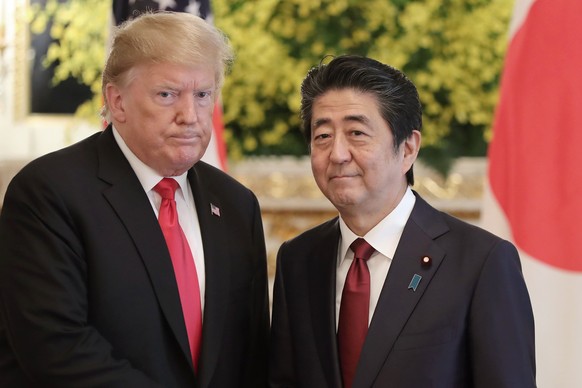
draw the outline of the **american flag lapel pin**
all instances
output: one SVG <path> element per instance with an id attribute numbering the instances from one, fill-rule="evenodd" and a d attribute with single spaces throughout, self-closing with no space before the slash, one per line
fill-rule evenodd
<path id="1" fill-rule="evenodd" d="M 211 203 L 210 205 L 211 213 L 211 214 L 215 216 L 220 217 L 220 208 L 215 205 Z"/>

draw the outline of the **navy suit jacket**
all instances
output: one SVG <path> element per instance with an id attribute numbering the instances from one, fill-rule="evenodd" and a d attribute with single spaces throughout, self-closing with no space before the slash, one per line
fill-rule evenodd
<path id="1" fill-rule="evenodd" d="M 194 195 L 203 241 L 206 283 L 201 356 L 197 373 L 193 369 L 173 269 L 164 238 L 147 196 L 109 128 L 79 143 L 33 161 L 14 178 L 8 189 L 0 218 L 0 387 L 259 387 L 266 386 L 266 361 L 269 318 L 265 245 L 259 207 L 255 195 L 226 174 L 202 162 L 197 163 L 187 174 Z M 220 216 L 211 213 L 211 204 L 220 209 Z"/>
<path id="2" fill-rule="evenodd" d="M 394 256 L 373 316 L 356 371 L 353 387 L 404 388 L 461 388 L 468 387 L 491 388 L 535 388 L 534 332 L 533 315 L 517 252 L 513 245 L 481 229 L 458 220 L 433 208 L 418 196 Z M 281 245 L 278 255 L 274 294 L 270 363 L 270 387 L 324 387 L 337 388 L 342 386 L 336 337 L 335 315 L 337 254 L 340 235 L 337 217 Z M 415 274 L 422 277 L 416 289 L 409 287 Z M 431 260 L 430 265 L 423 265 L 422 260 L 427 255 Z"/>

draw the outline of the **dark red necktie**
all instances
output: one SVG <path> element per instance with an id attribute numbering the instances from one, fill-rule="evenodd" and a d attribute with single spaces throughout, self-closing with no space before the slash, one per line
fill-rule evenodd
<path id="1" fill-rule="evenodd" d="M 166 241 L 171 258 L 178 287 L 184 320 L 187 331 L 194 369 L 197 370 L 202 334 L 202 317 L 199 284 L 195 265 L 190 247 L 179 223 L 177 210 L 174 196 L 178 185 L 177 181 L 171 178 L 163 178 L 154 188 L 162 197 L 158 220 Z"/>
<path id="2" fill-rule="evenodd" d="M 339 354 L 344 388 L 351 388 L 359 358 L 368 329 L 370 290 L 370 275 L 366 262 L 375 250 L 363 238 L 359 238 L 352 243 L 350 247 L 354 253 L 354 259 L 348 272 L 342 294 L 338 327 L 338 338 Z"/>

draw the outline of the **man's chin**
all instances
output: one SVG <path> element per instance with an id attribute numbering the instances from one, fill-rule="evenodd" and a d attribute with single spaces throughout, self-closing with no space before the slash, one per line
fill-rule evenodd
<path id="1" fill-rule="evenodd" d="M 165 166 L 160 169 L 163 171 L 158 171 L 161 175 L 166 176 L 177 176 L 181 175 L 186 172 L 191 168 L 201 159 L 201 154 L 200 156 L 196 155 L 197 156 L 191 156 L 187 158 L 181 158 L 177 160 L 173 160 L 172 162 Z"/>
<path id="2" fill-rule="evenodd" d="M 331 195 L 327 197 L 330 201 L 338 210 L 343 209 L 354 208 L 352 207 L 357 206 L 357 202 L 353 195 L 350 195 L 346 193 L 342 194 L 334 193 L 336 194 Z"/>

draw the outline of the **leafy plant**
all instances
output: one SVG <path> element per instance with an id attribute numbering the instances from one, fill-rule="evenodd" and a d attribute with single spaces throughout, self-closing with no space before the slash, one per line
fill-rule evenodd
<path id="1" fill-rule="evenodd" d="M 261 154 L 306 154 L 306 147 L 299 128 L 300 83 L 310 67 L 320 62 L 325 55 L 352 54 L 366 55 L 402 69 L 418 87 L 424 109 L 423 148 L 420 156 L 439 171 L 446 172 L 452 160 L 457 156 L 484 155 L 497 97 L 499 80 L 507 41 L 506 37 L 512 4 L 504 0 L 288 0 L 284 1 L 270 0 L 247 1 L 243 0 L 214 0 L 215 19 L 218 26 L 228 34 L 238 54 L 237 59 L 223 91 L 230 156 Z"/>
<path id="2" fill-rule="evenodd" d="M 498 87 L 507 41 L 506 37 L 512 4 L 505 0 L 277 0 L 213 0 L 214 22 L 229 36 L 237 54 L 237 58 L 223 89 L 224 118 L 230 158 L 236 159 L 248 155 L 304 155 L 308 151 L 300 129 L 299 111 L 301 82 L 309 68 L 320 62 L 324 56 L 348 53 L 366 55 L 402 69 L 418 87 L 424 109 L 423 145 L 421 156 L 426 163 L 445 173 L 456 156 L 484 155 L 498 93 Z M 96 97 L 81 106 L 77 114 L 84 117 L 95 117 L 101 104 L 100 89 L 100 74 L 103 64 L 111 3 L 100 0 L 47 0 L 46 8 L 34 8 L 33 28 L 39 32 L 52 17 L 51 35 L 59 42 L 50 48 L 45 63 L 59 62 L 55 83 L 71 75 L 91 87 Z"/>

